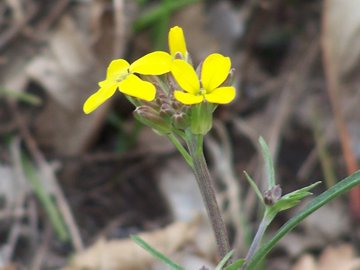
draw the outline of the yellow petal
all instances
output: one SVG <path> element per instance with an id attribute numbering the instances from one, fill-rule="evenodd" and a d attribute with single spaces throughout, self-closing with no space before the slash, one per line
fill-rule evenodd
<path id="1" fill-rule="evenodd" d="M 194 69 L 190 64 L 183 60 L 177 59 L 178 60 L 174 60 L 172 64 L 171 71 L 176 81 L 182 89 L 192 94 L 197 94 L 200 90 L 200 85 L 199 80 L 196 73 Z"/>
<path id="2" fill-rule="evenodd" d="M 152 83 L 142 80 L 138 77 L 135 75 L 131 74 L 127 76 L 125 80 L 121 81 L 119 84 L 119 88 L 122 93 L 138 98 L 148 101 L 152 101 L 155 97 L 156 93 L 156 89 L 154 85 Z"/>
<path id="3" fill-rule="evenodd" d="M 181 27 L 176 26 L 171 28 L 168 35 L 169 49 L 172 56 L 174 57 L 177 52 L 180 52 L 185 58 L 187 51 L 186 44 L 183 31 Z"/>
<path id="4" fill-rule="evenodd" d="M 175 90 L 174 93 L 175 99 L 182 103 L 186 105 L 190 105 L 200 103 L 204 100 L 202 99 L 204 99 L 202 95 L 194 95 L 190 93 L 186 93 L 181 91 Z"/>
<path id="5" fill-rule="evenodd" d="M 216 88 L 222 83 L 223 83 L 229 74 L 231 66 L 231 61 L 229 57 L 224 57 L 223 55 L 214 53 L 208 56 L 204 61 L 202 66 L 201 77 L 202 84 L 203 88 L 210 92 Z"/>
<path id="6" fill-rule="evenodd" d="M 228 86 L 230 87 L 220 87 L 214 90 L 210 93 L 209 94 L 205 94 L 205 99 L 209 102 L 211 103 L 224 104 L 230 103 L 235 97 L 236 95 L 236 91 L 234 87 Z"/>
<path id="7" fill-rule="evenodd" d="M 92 112 L 96 109 L 108 99 L 112 96 L 113 96 L 116 90 L 117 86 L 117 84 L 112 84 L 105 87 L 103 87 L 89 97 L 85 102 L 83 106 L 83 111 L 87 114 L 91 113 Z"/>
<path id="8" fill-rule="evenodd" d="M 170 71 L 171 65 L 171 61 L 172 61 L 171 57 L 168 53 L 161 51 L 157 51 L 150 53 L 140 58 L 134 62 L 130 65 L 130 71 L 134 73 L 137 73 L 147 75 L 159 75 L 164 74 Z"/>
<path id="9" fill-rule="evenodd" d="M 128 73 L 128 69 L 130 65 L 126 60 L 122 59 L 116 59 L 118 60 L 113 60 L 109 65 L 107 71 L 107 75 L 106 79 L 113 82 L 120 80 L 125 77 Z"/>

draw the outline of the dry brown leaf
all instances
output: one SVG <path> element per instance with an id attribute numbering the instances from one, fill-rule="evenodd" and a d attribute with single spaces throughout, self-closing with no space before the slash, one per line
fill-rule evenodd
<path id="1" fill-rule="evenodd" d="M 96 91 L 96 83 L 100 77 L 98 72 L 95 57 L 92 52 L 86 39 L 81 31 L 70 17 L 65 16 L 49 39 L 48 48 L 44 53 L 33 59 L 27 67 L 27 73 L 29 77 L 43 87 L 50 97 L 37 121 L 36 131 L 40 141 L 47 145 L 56 149 L 59 153 L 66 154 L 77 154 L 85 148 L 97 125 L 95 124 L 99 115 L 96 113 L 87 117 L 82 111 L 82 105 L 87 96 L 93 91 Z M 97 112 L 101 114 L 102 108 Z"/>
<path id="2" fill-rule="evenodd" d="M 65 270 L 119 270 L 134 270 L 149 269 L 151 264 L 156 260 L 151 254 L 139 246 L 130 239 L 114 240 L 108 240 L 101 239 L 92 246 L 83 252 L 75 256 L 70 264 Z M 176 222 L 163 229 L 152 232 L 139 234 L 140 237 L 156 249 L 168 256 L 169 256 L 194 237 L 198 225 L 194 222 L 190 223 L 180 222 Z"/>
<path id="3" fill-rule="evenodd" d="M 360 257 L 355 257 L 355 253 L 353 247 L 348 244 L 344 244 L 334 247 L 329 247 L 324 250 L 320 256 L 317 263 L 313 256 L 307 254 L 300 258 L 298 262 L 293 266 L 292 270 L 360 270 Z"/>

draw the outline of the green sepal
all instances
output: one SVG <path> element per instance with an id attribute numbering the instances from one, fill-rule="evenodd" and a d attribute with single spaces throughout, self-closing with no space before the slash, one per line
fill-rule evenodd
<path id="1" fill-rule="evenodd" d="M 202 102 L 191 107 L 190 113 L 191 115 L 191 132 L 196 135 L 204 135 L 208 133 L 212 127 L 213 116 L 214 106 L 213 104 L 206 102 Z"/>

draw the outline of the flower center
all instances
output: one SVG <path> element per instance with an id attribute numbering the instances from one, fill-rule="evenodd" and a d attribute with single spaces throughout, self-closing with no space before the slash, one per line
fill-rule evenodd
<path id="1" fill-rule="evenodd" d="M 206 94 L 206 90 L 204 88 L 200 88 L 199 94 L 201 95 L 205 95 Z"/>
<path id="2" fill-rule="evenodd" d="M 123 70 L 116 75 L 116 79 L 115 80 L 116 82 L 120 82 L 122 81 L 130 74 L 129 69 L 125 69 L 127 70 Z"/>

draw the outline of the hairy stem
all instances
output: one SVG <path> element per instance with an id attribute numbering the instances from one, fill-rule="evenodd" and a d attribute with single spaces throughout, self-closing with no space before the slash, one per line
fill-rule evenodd
<path id="1" fill-rule="evenodd" d="M 198 136 L 190 135 L 187 139 L 188 148 L 193 160 L 193 168 L 196 179 L 210 220 L 215 236 L 219 253 L 222 258 L 230 251 L 230 247 L 228 238 L 226 228 L 219 209 L 216 198 L 214 189 L 212 184 L 212 180 L 203 154 L 202 147 L 202 136 Z"/>

